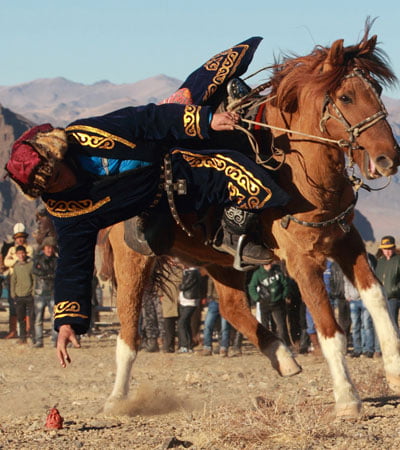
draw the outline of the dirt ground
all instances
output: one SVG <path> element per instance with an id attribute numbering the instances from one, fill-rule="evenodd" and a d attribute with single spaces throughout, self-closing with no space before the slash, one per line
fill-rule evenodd
<path id="1" fill-rule="evenodd" d="M 363 400 L 364 408 L 362 417 L 355 421 L 336 421 L 332 413 L 334 404 L 331 383 L 326 364 L 323 359 L 309 355 L 297 355 L 304 372 L 292 378 L 281 378 L 271 367 L 267 359 L 259 354 L 250 344 L 245 343 L 243 355 L 239 357 L 201 356 L 198 348 L 194 354 L 169 354 L 140 352 L 135 363 L 131 382 L 132 396 L 114 415 L 105 415 L 102 411 L 103 404 L 112 389 L 115 373 L 114 353 L 117 327 L 102 327 L 98 333 L 82 339 L 82 349 L 71 349 L 72 365 L 65 370 L 59 366 L 49 337 L 45 337 L 45 348 L 35 349 L 27 345 L 17 345 L 16 340 L 5 340 L 7 312 L 0 312 L 0 449 L 152 449 L 175 448 L 206 449 L 394 449 L 400 448 L 400 397 L 390 394 L 383 376 L 381 359 L 348 359 L 350 372 Z M 46 431 L 44 427 L 48 410 L 56 405 L 64 419 L 64 429 L 55 431 Z"/>

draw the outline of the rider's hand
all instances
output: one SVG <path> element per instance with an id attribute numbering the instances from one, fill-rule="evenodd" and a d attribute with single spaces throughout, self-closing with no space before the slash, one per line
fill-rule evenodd
<path id="1" fill-rule="evenodd" d="M 225 112 L 219 113 L 214 114 L 211 120 L 210 127 L 215 131 L 225 131 L 234 130 L 234 126 L 239 122 L 239 114 L 232 112 Z"/>
<path id="2" fill-rule="evenodd" d="M 70 342 L 76 348 L 80 348 L 80 345 L 77 339 L 76 335 L 74 331 L 70 325 L 60 325 L 59 332 L 57 342 L 57 355 L 59 360 L 62 367 L 66 367 L 67 363 L 71 363 L 71 360 L 67 350 L 67 346 Z"/>

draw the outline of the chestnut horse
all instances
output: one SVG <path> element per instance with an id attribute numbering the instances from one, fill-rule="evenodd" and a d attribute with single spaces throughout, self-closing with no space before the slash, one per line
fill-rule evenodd
<path id="1" fill-rule="evenodd" d="M 366 179 L 394 175 L 399 164 L 399 149 L 386 118 L 387 114 L 380 98 L 380 83 L 390 84 L 396 80 L 383 55 L 376 47 L 376 36 L 370 37 L 367 23 L 365 35 L 357 45 L 344 47 L 342 39 L 335 41 L 330 48 L 317 47 L 307 56 L 286 58 L 275 69 L 270 79 L 270 93 L 253 101 L 258 114 L 254 128 L 267 126 L 275 149 L 279 148 L 283 157 L 278 176 L 280 185 L 291 195 L 291 200 L 285 209 L 267 209 L 261 217 L 265 239 L 280 259 L 285 261 L 289 273 L 298 283 L 302 297 L 314 319 L 323 353 L 328 363 L 333 381 L 337 416 L 349 417 L 360 415 L 361 402 L 346 366 L 346 337 L 335 320 L 322 277 L 327 258 L 337 261 L 345 274 L 358 289 L 365 304 L 372 316 L 381 346 L 387 381 L 394 390 L 400 393 L 400 342 L 395 326 L 388 313 L 387 303 L 379 283 L 369 266 L 363 241 L 352 223 L 355 195 L 351 180 L 347 175 L 346 164 L 357 164 Z M 219 295 L 222 315 L 266 355 L 281 376 L 295 375 L 301 370 L 288 348 L 274 335 L 257 322 L 248 308 L 244 293 L 244 274 L 232 268 L 232 257 L 222 254 L 203 244 L 203 236 L 194 230 L 194 237 L 189 237 L 177 225 L 175 241 L 170 254 L 190 264 L 203 265 L 214 281 Z M 117 282 L 117 305 L 121 326 L 116 348 L 117 372 L 114 388 L 104 407 L 110 412 L 118 400 L 127 398 L 130 372 L 138 350 L 138 320 L 143 289 L 154 263 L 154 258 L 135 253 L 126 246 L 123 237 L 123 223 L 111 227 L 109 238 L 113 249 Z M 194 224 L 194 218 L 189 215 L 181 217 L 188 228 Z"/>

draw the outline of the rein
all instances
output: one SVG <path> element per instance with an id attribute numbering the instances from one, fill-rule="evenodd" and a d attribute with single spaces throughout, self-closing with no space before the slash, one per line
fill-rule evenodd
<path id="1" fill-rule="evenodd" d="M 353 159 L 351 155 L 352 150 L 362 148 L 356 142 L 357 137 L 364 131 L 381 120 L 386 118 L 388 114 L 384 105 L 372 83 L 368 80 L 360 69 L 355 68 L 352 72 L 345 77 L 345 79 L 352 78 L 357 76 L 372 90 L 381 107 L 380 111 L 352 126 L 348 122 L 332 98 L 327 93 L 322 110 L 322 116 L 320 122 L 320 128 L 322 132 L 326 132 L 326 121 L 331 118 L 340 121 L 344 126 L 346 131 L 349 135 L 349 140 L 341 139 L 337 140 L 285 128 L 275 126 L 257 121 L 241 118 L 242 122 L 252 125 L 256 125 L 265 128 L 310 138 L 318 141 L 335 144 L 341 148 L 349 147 L 350 166 L 353 166 Z M 229 110 L 236 111 L 246 106 L 244 101 L 250 97 L 256 95 L 270 85 L 266 83 L 251 91 L 248 95 L 233 104 Z M 271 98 L 263 99 L 263 101 L 257 101 L 251 104 L 252 107 L 259 106 L 263 103 L 271 100 Z M 337 115 L 335 116 L 330 113 L 328 109 L 330 104 Z M 234 127 L 241 131 L 246 130 L 238 124 Z"/>

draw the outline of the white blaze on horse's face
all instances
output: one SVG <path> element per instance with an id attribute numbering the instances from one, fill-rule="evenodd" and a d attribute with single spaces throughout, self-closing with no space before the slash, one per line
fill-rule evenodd
<path id="1" fill-rule="evenodd" d="M 344 148 L 350 159 L 354 161 L 367 179 L 373 179 L 382 176 L 389 176 L 397 172 L 397 167 L 400 163 L 399 154 L 399 149 L 391 128 L 387 121 L 387 112 L 380 98 L 380 87 L 371 77 L 356 68 L 344 78 L 339 88 L 329 97 L 328 107 L 332 120 L 326 123 L 327 131 L 336 137 L 341 137 L 347 144 Z"/>

